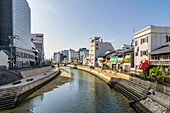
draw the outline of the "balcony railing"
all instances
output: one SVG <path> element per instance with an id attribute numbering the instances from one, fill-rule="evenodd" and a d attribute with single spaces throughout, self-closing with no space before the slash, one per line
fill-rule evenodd
<path id="1" fill-rule="evenodd" d="M 149 64 L 150 62 L 150 65 L 163 65 L 161 64 L 166 65 L 170 65 L 170 60 L 150 60 Z"/>

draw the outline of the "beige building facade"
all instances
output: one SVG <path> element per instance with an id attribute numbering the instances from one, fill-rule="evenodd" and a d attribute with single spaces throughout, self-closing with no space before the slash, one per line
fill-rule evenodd
<path id="1" fill-rule="evenodd" d="M 134 49 L 134 59 L 135 67 L 136 71 L 137 69 L 140 64 L 141 60 L 150 60 L 149 56 L 148 52 L 149 53 L 161 47 L 166 45 L 170 45 L 170 40 L 168 39 L 167 41 L 167 37 L 170 37 L 170 27 L 167 27 L 157 26 L 150 25 L 134 33 L 134 40 L 135 44 Z"/>

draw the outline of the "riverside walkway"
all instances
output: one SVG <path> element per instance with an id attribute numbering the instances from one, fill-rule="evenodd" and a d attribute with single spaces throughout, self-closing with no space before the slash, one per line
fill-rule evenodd
<path id="1" fill-rule="evenodd" d="M 43 73 L 37 74 L 37 75 L 26 78 L 24 78 L 20 80 L 17 81 L 21 81 L 21 83 L 14 85 L 12 84 L 14 83 L 10 83 L 5 85 L 0 86 L 0 89 L 2 89 L 14 87 L 23 86 L 29 84 L 31 82 L 33 82 L 41 79 L 48 76 L 53 73 L 57 71 L 59 69 L 57 68 L 55 69 L 53 69 Z M 29 80 L 32 79 L 31 81 L 26 81 Z"/>

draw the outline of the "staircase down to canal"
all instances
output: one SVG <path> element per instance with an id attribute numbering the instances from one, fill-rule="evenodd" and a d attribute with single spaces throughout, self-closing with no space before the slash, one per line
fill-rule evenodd
<path id="1" fill-rule="evenodd" d="M 124 79 L 120 80 L 115 86 L 114 84 L 114 88 L 115 88 L 125 96 L 129 99 L 129 103 L 131 106 L 132 107 L 138 112 L 141 113 L 152 113 L 151 111 L 142 105 L 137 102 L 141 101 L 143 99 L 147 98 L 148 89 L 144 87 L 137 84 L 133 83 L 130 81 L 128 81 Z"/>
<path id="2" fill-rule="evenodd" d="M 12 108 L 26 99 L 26 97 L 33 93 L 33 92 L 37 90 L 50 81 L 58 75 L 60 71 L 58 68 L 52 68 L 49 66 L 47 67 L 45 67 L 23 71 L 20 72 L 22 77 L 22 79 L 0 86 L 0 109 L 3 109 Z"/>
<path id="3" fill-rule="evenodd" d="M 17 88 L 13 87 L 15 88 L 5 89 L 1 90 L 0 97 L 0 109 L 9 108 L 11 108 L 15 106 L 15 100 L 18 89 L 19 88 Z"/>
<path id="4" fill-rule="evenodd" d="M 134 101 L 135 102 L 139 101 L 141 99 L 147 95 L 148 91 L 148 89 L 142 87 L 136 84 L 130 82 L 126 80 L 123 80 L 123 79 L 119 81 L 114 87 L 122 93 L 132 102 Z"/>

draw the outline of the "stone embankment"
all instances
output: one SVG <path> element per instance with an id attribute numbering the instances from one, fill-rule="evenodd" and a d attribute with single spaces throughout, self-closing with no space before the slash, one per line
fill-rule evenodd
<path id="1" fill-rule="evenodd" d="M 140 78 L 133 77 L 125 74 L 119 73 L 117 73 L 111 70 L 103 70 L 100 68 L 91 69 L 87 66 L 76 66 L 76 68 L 81 70 L 86 71 L 100 78 L 118 90 L 129 99 L 130 103 L 135 110 L 140 113 L 145 112 L 150 113 L 148 112 L 161 113 L 169 113 L 170 108 L 168 105 L 168 99 L 170 95 L 170 87 L 166 86 L 156 83 L 139 79 Z M 149 86 L 150 87 L 155 91 L 155 95 L 147 95 Z M 73 65 L 67 65 L 68 67 L 75 68 L 75 66 Z"/>
<path id="2" fill-rule="evenodd" d="M 47 83 L 55 77 L 56 77 L 57 73 L 58 75 L 60 71 L 58 68 L 53 68 L 53 69 L 50 67 L 42 67 L 44 68 L 35 69 L 26 71 L 22 71 L 21 74 L 23 78 L 23 79 L 20 80 L 6 85 L 0 86 L 0 109 L 10 108 L 14 107 L 21 102 L 28 96 L 41 87 L 45 84 Z"/>

